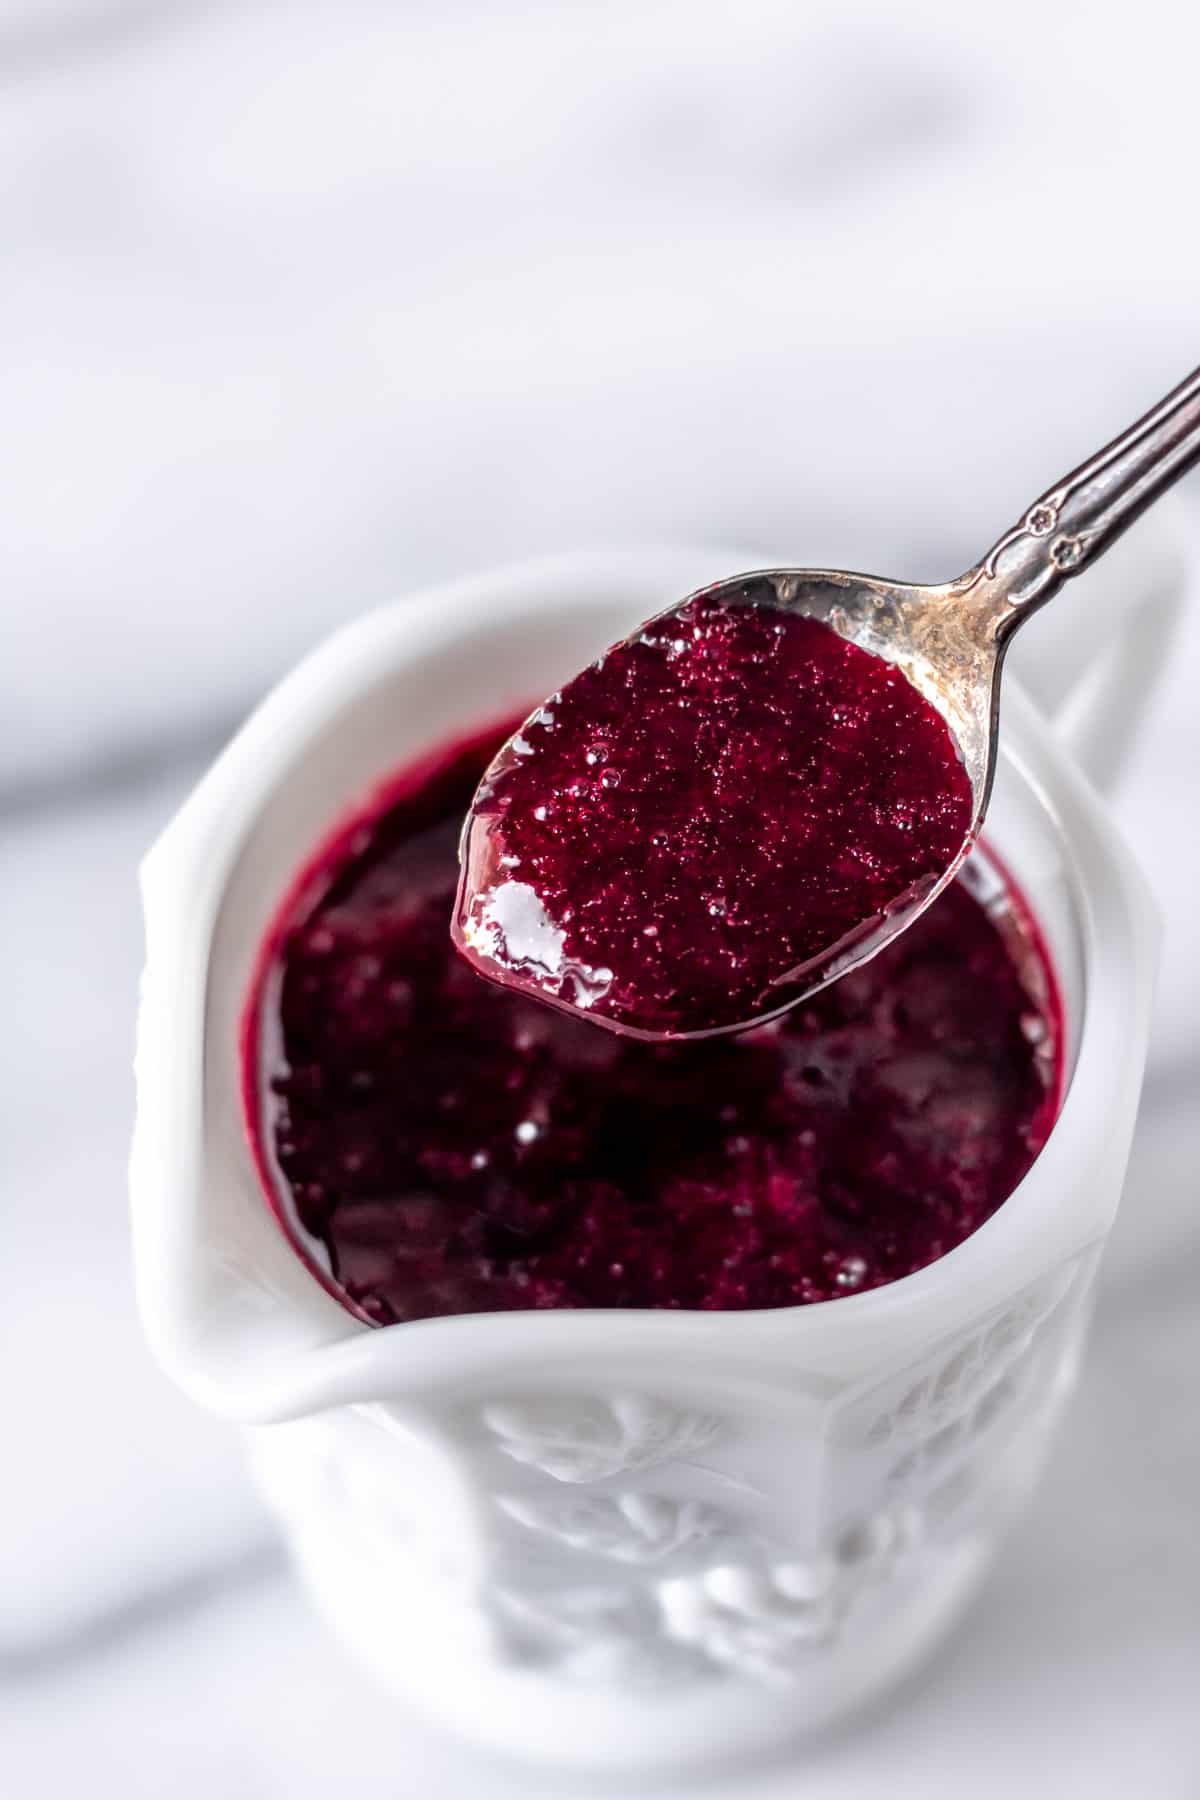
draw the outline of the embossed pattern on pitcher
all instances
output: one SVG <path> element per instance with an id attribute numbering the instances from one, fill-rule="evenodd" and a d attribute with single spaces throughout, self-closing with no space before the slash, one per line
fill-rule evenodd
<path id="1" fill-rule="evenodd" d="M 576 1684 L 635 1689 L 735 1678 L 773 1685 L 792 1683 L 868 1617 L 900 1605 L 935 1560 L 965 1539 L 995 1540 L 1026 1488 L 1074 1363 L 1093 1258 L 1088 1254 L 1042 1278 L 984 1319 L 932 1347 L 910 1366 L 833 1396 L 815 1422 L 822 1443 L 815 1528 L 801 1538 L 789 1524 L 787 1481 L 746 1481 L 740 1469 L 748 1445 L 759 1445 L 755 1466 L 789 1468 L 781 1414 L 755 1418 L 716 1389 L 701 1407 L 676 1392 L 529 1387 L 482 1396 L 436 1416 L 436 1453 L 463 1491 L 463 1515 L 477 1521 L 480 1542 L 468 1546 L 447 1533 L 445 1500 L 402 1435 L 389 1434 L 386 1405 L 349 1409 L 273 1429 L 258 1439 L 259 1470 L 295 1533 L 330 1531 L 368 1561 L 380 1606 L 402 1614 L 413 1583 L 430 1595 L 467 1650 L 494 1663 Z"/>

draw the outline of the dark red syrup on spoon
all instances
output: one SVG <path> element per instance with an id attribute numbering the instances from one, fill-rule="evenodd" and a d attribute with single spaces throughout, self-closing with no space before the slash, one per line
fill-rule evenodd
<path id="1" fill-rule="evenodd" d="M 807 616 L 754 605 L 754 578 L 735 589 L 700 593 L 616 646 L 530 716 L 488 770 L 467 818 L 453 941 L 480 974 L 616 1029 L 654 1038 L 702 1034 L 772 1015 L 832 974 L 896 909 L 928 894 L 965 848 L 972 816 L 971 786 L 946 723 L 901 671 Z"/>

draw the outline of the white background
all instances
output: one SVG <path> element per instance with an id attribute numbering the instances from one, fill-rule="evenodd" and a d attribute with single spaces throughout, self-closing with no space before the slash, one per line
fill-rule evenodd
<path id="1" fill-rule="evenodd" d="M 670 539 L 747 542 L 796 560 L 936 577 L 963 566 L 1041 488 L 1200 361 L 1195 14 L 1177 3 L 965 6 L 631 0 L 324 0 L 0 0 L 0 927 L 7 952 L 0 1085 L 5 1232 L 0 1317 L 0 1765 L 11 1793 L 272 1800 L 367 1786 L 383 1795 L 526 1793 L 527 1778 L 464 1763 L 363 1687 L 309 1621 L 225 1430 L 190 1410 L 148 1363 L 131 1309 L 124 1204 L 131 1033 L 139 950 L 135 860 L 231 725 L 295 656 L 338 620 L 427 579 L 546 549 Z M 746 1772 L 720 1791 L 741 1796 L 1147 1795 L 1182 1800 L 1200 1794 L 1200 1455 L 1194 1371 L 1200 1364 L 1200 862 L 1194 781 L 1200 750 L 1200 593 L 1162 698 L 1114 803 L 1164 906 L 1168 947 L 1142 1125 L 1085 1383 L 1037 1506 L 970 1621 L 923 1681 L 796 1771 Z"/>

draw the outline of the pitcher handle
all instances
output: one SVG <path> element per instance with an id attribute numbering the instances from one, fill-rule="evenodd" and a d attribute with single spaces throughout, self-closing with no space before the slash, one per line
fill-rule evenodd
<path id="1" fill-rule="evenodd" d="M 1012 654 L 1015 673 L 1051 720 L 1060 738 L 1097 789 L 1105 794 L 1113 789 L 1154 700 L 1180 623 L 1187 584 L 1188 553 L 1194 529 L 1185 504 L 1167 503 L 1141 524 L 1097 566 L 1080 579 L 1074 605 L 1069 597 L 1031 622 Z"/>

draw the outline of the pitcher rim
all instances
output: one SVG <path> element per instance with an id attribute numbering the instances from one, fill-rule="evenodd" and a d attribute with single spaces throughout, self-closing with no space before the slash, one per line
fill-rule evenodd
<path id="1" fill-rule="evenodd" d="M 579 1356 L 720 1350 L 736 1358 L 786 1342 L 809 1369 L 832 1368 L 863 1343 L 899 1333 L 916 1338 L 980 1313 L 980 1290 L 993 1287 L 999 1305 L 1034 1259 L 1043 1271 L 1106 1233 L 1108 1216 L 1080 1217 L 1089 1163 L 1104 1153 L 1095 1123 L 1137 1103 L 1154 953 L 1154 910 L 1137 866 L 1103 807 L 1011 674 L 1005 681 L 1003 756 L 1035 796 L 1064 845 L 1084 969 L 1084 998 L 1078 1046 L 1057 1119 L 1035 1163 L 992 1216 L 958 1246 L 922 1269 L 866 1292 L 800 1305 L 724 1313 L 681 1309 L 587 1309 L 463 1314 L 377 1328 L 354 1319 L 310 1274 L 259 1194 L 278 1241 L 272 1262 L 301 1270 L 310 1293 L 285 1278 L 275 1296 L 296 1328 L 306 1316 L 310 1340 L 250 1357 L 255 1332 L 235 1290 L 271 1288 L 270 1269 L 238 1270 L 236 1246 L 221 1240 L 205 1205 L 207 1097 L 202 1080 L 212 942 L 231 874 L 266 804 L 315 735 L 378 678 L 385 646 L 394 670 L 417 665 L 461 634 L 461 605 L 487 599 L 490 620 L 529 618 L 552 586 L 604 589 L 609 601 L 686 570 L 720 568 L 722 551 L 658 545 L 646 551 L 580 551 L 515 563 L 427 587 L 353 620 L 316 647 L 272 690 L 231 741 L 148 853 L 140 871 L 150 959 L 138 1029 L 138 1104 L 130 1175 L 138 1298 L 152 1345 L 175 1379 L 205 1405 L 228 1415 L 267 1420 L 379 1395 L 381 1385 L 403 1393 L 487 1367 L 503 1330 L 510 1360 L 564 1366 Z M 222 1312 L 237 1317 L 247 1355 L 231 1359 L 216 1348 Z M 173 991 L 174 1042 L 151 996 Z M 1034 1206 L 1041 1190 L 1057 1194 L 1053 1206 Z"/>

